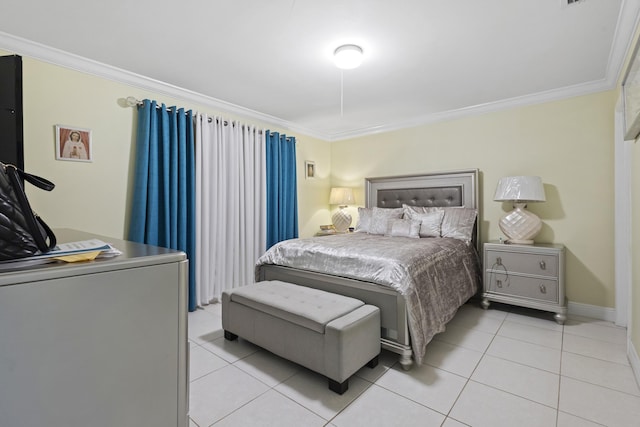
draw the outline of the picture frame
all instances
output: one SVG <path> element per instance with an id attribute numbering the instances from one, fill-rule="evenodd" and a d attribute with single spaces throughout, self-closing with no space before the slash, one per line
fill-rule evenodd
<path id="1" fill-rule="evenodd" d="M 315 162 L 313 161 L 305 161 L 305 178 L 308 179 L 315 179 L 316 175 Z"/>
<path id="2" fill-rule="evenodd" d="M 636 44 L 633 52 L 622 84 L 622 89 L 624 106 L 624 140 L 635 140 L 640 134 L 640 58 L 638 53 L 640 46 L 640 42 Z"/>
<path id="3" fill-rule="evenodd" d="M 82 162 L 93 162 L 92 135 L 92 130 L 73 126 L 55 125 L 56 143 L 56 160 Z"/>

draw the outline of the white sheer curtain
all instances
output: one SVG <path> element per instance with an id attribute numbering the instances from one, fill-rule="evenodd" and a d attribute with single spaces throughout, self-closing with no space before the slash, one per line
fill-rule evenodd
<path id="1" fill-rule="evenodd" d="M 266 153 L 264 132 L 254 127 L 232 122 L 225 125 L 224 119 L 196 113 L 195 122 L 196 201 L 196 297 L 198 306 L 219 301 L 223 290 L 253 283 L 255 261 L 266 250 Z"/>

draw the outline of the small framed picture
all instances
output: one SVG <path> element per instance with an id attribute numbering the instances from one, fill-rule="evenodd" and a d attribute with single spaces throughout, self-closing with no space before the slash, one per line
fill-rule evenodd
<path id="1" fill-rule="evenodd" d="M 315 162 L 311 161 L 305 161 L 305 176 L 307 179 L 311 179 L 315 178 L 316 173 L 315 166 Z"/>
<path id="2" fill-rule="evenodd" d="M 60 125 L 56 125 L 56 160 L 91 162 L 93 157 L 91 135 L 91 130 L 75 127 Z"/>

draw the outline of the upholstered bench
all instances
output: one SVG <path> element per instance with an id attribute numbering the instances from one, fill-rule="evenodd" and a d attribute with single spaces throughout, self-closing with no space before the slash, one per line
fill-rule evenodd
<path id="1" fill-rule="evenodd" d="M 278 355 L 326 376 L 331 390 L 342 395 L 348 388 L 348 378 L 365 365 L 374 368 L 377 364 L 380 351 L 380 318 L 379 309 L 356 299 L 279 281 L 265 281 L 223 292 L 222 299 L 222 323 L 226 340 L 234 340 L 239 336 Z"/>

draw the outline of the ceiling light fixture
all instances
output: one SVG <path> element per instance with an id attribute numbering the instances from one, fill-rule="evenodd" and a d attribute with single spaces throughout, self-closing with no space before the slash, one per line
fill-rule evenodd
<path id="1" fill-rule="evenodd" d="M 334 53 L 334 61 L 336 66 L 341 69 L 352 69 L 356 68 L 361 65 L 363 58 L 363 51 L 361 47 L 353 44 L 348 44 L 337 47 Z"/>

